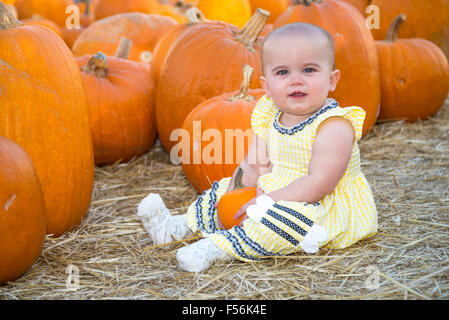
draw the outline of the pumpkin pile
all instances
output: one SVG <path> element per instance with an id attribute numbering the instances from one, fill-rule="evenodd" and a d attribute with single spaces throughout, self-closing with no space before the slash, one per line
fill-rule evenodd
<path id="1" fill-rule="evenodd" d="M 174 164 L 181 164 L 187 178 L 198 192 L 208 189 L 214 181 L 230 176 L 246 154 L 252 138 L 250 119 L 255 103 L 263 94 L 259 80 L 262 75 L 260 49 L 264 37 L 272 30 L 291 22 L 308 22 L 322 27 L 333 36 L 336 46 L 336 66 L 343 75 L 333 95 L 342 106 L 359 105 L 367 112 L 362 134 L 368 133 L 378 119 L 417 121 L 433 116 L 442 105 L 449 90 L 449 3 L 445 0 L 99 0 L 0 0 L 0 184 L 0 283 L 14 280 L 26 271 L 40 255 L 45 234 L 57 237 L 79 225 L 89 209 L 94 183 L 94 166 L 126 162 L 149 151 L 158 137 Z M 232 217 L 244 196 L 254 197 L 254 190 L 235 190 L 224 199 L 219 209 L 228 227 L 235 222 Z M 367 18 L 378 22 L 378 28 L 368 29 Z M 376 7 L 382 14 L 375 17 Z"/>

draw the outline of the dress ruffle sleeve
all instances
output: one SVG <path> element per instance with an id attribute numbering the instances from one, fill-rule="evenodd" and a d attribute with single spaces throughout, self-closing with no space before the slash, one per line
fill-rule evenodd
<path id="1" fill-rule="evenodd" d="M 278 111 L 274 104 L 273 100 L 265 95 L 263 95 L 256 104 L 253 110 L 251 118 L 251 123 L 252 129 L 256 135 L 265 140 L 266 136 L 267 129 L 273 117 Z"/>
<path id="2" fill-rule="evenodd" d="M 325 120 L 332 117 L 342 117 L 350 121 L 354 129 L 355 137 L 355 141 L 358 141 L 362 136 L 362 130 L 365 117 L 366 113 L 362 108 L 353 106 L 354 107 L 348 107 L 340 108 L 342 107 L 335 108 L 326 112 L 322 114 L 315 120 L 313 124 L 317 127 Z"/>

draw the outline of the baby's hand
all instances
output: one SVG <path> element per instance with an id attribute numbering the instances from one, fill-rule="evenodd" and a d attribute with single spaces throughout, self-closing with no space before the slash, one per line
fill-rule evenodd
<path id="1" fill-rule="evenodd" d="M 239 224 L 239 226 L 242 226 L 244 221 L 244 220 L 248 219 L 248 216 L 246 214 L 247 208 L 251 205 L 257 204 L 256 203 L 256 198 L 261 195 L 264 194 L 263 190 L 259 188 L 257 188 L 256 191 L 256 197 L 253 198 L 241 207 L 234 216 L 234 219 L 237 220 L 242 216 L 243 216 L 243 218 Z"/>

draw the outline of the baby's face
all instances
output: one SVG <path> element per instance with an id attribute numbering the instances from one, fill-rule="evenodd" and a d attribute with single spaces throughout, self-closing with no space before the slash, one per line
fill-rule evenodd
<path id="1" fill-rule="evenodd" d="M 339 70 L 332 70 L 332 54 L 325 39 L 306 37 L 296 38 L 284 36 L 278 38 L 272 39 L 265 44 L 263 56 L 264 62 L 264 75 L 261 79 L 262 85 L 266 91 L 266 94 L 272 98 L 278 108 L 280 108 L 284 113 L 296 116 L 300 120 L 309 116 L 321 108 L 325 103 L 329 92 L 334 90 L 339 78 Z"/>

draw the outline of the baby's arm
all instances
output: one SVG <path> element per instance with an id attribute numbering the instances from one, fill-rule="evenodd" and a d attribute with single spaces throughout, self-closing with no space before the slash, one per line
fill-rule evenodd
<path id="1" fill-rule="evenodd" d="M 271 170 L 271 164 L 268 157 L 267 152 L 266 144 L 265 140 L 261 138 L 254 134 L 251 145 L 246 156 L 240 165 L 236 169 L 233 174 L 229 185 L 227 191 L 233 190 L 235 187 L 236 177 L 241 173 L 241 182 L 244 187 L 256 187 L 258 178 Z M 242 187 L 241 185 L 236 187 Z"/>
<path id="2" fill-rule="evenodd" d="M 318 128 L 317 133 L 312 150 L 312 154 L 308 169 L 308 175 L 299 178 L 283 188 L 267 194 L 276 202 L 280 200 L 314 203 L 319 201 L 325 196 L 333 192 L 338 183 L 343 176 L 348 165 L 350 158 L 354 141 L 354 130 L 350 122 L 344 118 L 336 117 L 332 117 L 322 122 Z"/>
<path id="3" fill-rule="evenodd" d="M 242 184 L 237 186 L 237 188 L 246 187 L 257 187 L 257 181 L 260 176 L 271 171 L 271 164 L 267 154 L 266 141 L 254 134 L 253 137 L 252 143 L 245 158 L 242 162 L 236 169 L 233 174 L 226 192 L 236 189 L 236 181 Z M 217 218 L 221 229 L 225 229 L 218 217 Z M 258 195 L 262 192 L 258 189 L 257 193 Z M 215 205 L 216 208 L 218 206 L 218 202 Z"/>

